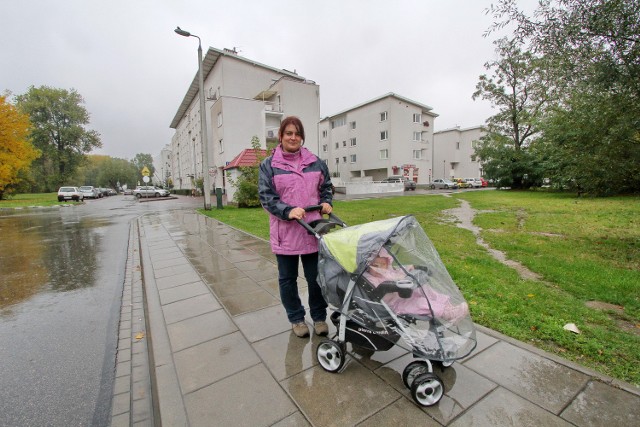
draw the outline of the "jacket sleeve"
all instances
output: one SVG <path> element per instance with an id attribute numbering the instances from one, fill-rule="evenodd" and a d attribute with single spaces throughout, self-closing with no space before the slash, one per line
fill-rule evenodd
<path id="1" fill-rule="evenodd" d="M 332 205 L 333 193 L 333 186 L 331 181 L 329 172 L 328 167 L 324 161 L 317 159 L 321 164 L 321 169 L 323 180 L 319 187 L 320 203 L 328 203 Z"/>
<path id="2" fill-rule="evenodd" d="M 258 190 L 260 202 L 263 208 L 273 215 L 284 220 L 289 220 L 288 215 L 293 208 L 293 207 L 281 201 L 280 196 L 276 191 L 273 182 L 274 174 L 270 156 L 262 161 L 259 169 Z"/>

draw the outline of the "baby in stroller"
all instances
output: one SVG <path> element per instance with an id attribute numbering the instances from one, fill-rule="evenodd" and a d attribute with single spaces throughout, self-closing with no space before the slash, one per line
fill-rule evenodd
<path id="1" fill-rule="evenodd" d="M 455 324 L 469 315 L 469 308 L 465 300 L 455 305 L 451 300 L 450 296 L 437 292 L 428 283 L 428 273 L 421 269 L 415 269 L 413 265 L 394 266 L 394 259 L 383 246 L 378 254 L 369 265 L 363 276 L 371 283 L 374 288 L 378 288 L 382 284 L 393 284 L 401 288 L 406 285 L 406 291 L 386 293 L 381 299 L 397 314 L 404 314 L 434 317 Z M 414 280 L 419 280 L 420 287 L 414 286 Z"/>

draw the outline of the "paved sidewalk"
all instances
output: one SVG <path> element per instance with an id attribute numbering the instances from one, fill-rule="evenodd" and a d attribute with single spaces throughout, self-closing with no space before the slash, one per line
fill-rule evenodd
<path id="1" fill-rule="evenodd" d="M 219 426 L 400 426 L 404 425 L 449 426 L 636 425 L 640 416 L 640 390 L 483 328 L 478 327 L 478 348 L 470 357 L 441 372 L 447 393 L 436 407 L 420 408 L 414 404 L 400 377 L 412 356 L 397 346 L 386 352 L 368 353 L 348 347 L 349 355 L 346 368 L 339 375 L 325 372 L 315 359 L 316 336 L 301 340 L 292 334 L 279 299 L 276 264 L 268 243 L 189 210 L 143 215 L 133 227 L 123 302 L 112 425 Z"/>

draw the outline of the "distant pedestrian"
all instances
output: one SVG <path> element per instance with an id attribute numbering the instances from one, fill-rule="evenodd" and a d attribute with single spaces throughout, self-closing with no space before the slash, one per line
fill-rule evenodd
<path id="1" fill-rule="evenodd" d="M 325 336 L 329 333 L 326 321 L 327 306 L 317 281 L 318 240 L 297 223 L 296 219 L 303 219 L 308 222 L 321 218 L 321 214 L 317 211 L 305 212 L 304 207 L 321 204 L 323 215 L 332 212 L 332 185 L 327 165 L 315 155 L 303 147 L 305 135 L 302 123 L 298 117 L 287 117 L 282 122 L 278 132 L 279 144 L 275 149 L 273 155 L 263 160 L 260 166 L 258 188 L 261 205 L 270 213 L 270 241 L 272 250 L 277 259 L 281 300 L 294 333 L 297 337 L 306 337 L 310 334 L 305 319 L 305 310 L 300 299 L 297 283 L 299 261 L 301 260 L 308 286 L 308 303 L 315 334 Z"/>

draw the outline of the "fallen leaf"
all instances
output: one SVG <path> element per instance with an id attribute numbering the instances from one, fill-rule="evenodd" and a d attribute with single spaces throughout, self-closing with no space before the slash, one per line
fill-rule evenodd
<path id="1" fill-rule="evenodd" d="M 529 294 L 527 296 L 530 298 L 532 298 L 536 295 L 532 294 Z"/>
<path id="2" fill-rule="evenodd" d="M 144 332 L 140 332 L 136 334 L 135 337 L 136 340 L 140 340 L 140 339 L 144 338 Z"/>
<path id="3" fill-rule="evenodd" d="M 565 325 L 564 325 L 563 329 L 574 333 L 578 334 L 582 333 L 580 331 L 574 323 L 569 323 Z"/>

